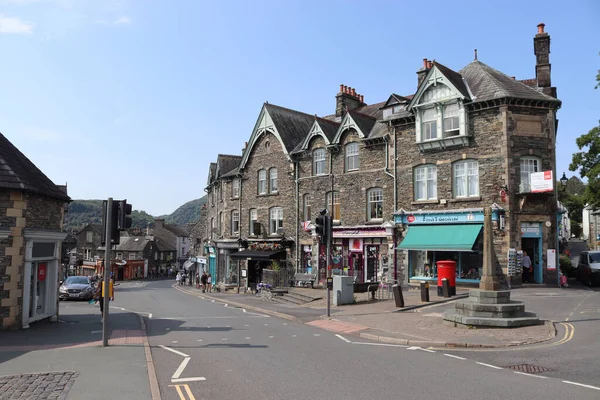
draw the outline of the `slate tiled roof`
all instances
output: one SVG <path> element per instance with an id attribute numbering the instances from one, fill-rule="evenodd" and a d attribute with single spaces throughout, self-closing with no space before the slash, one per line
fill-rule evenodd
<path id="1" fill-rule="evenodd" d="M 348 111 L 349 114 L 361 130 L 363 134 L 368 137 L 371 130 L 375 124 L 376 120 L 375 118 L 355 111 Z"/>
<path id="2" fill-rule="evenodd" d="M 310 129 L 315 119 L 314 115 L 307 114 L 278 106 L 272 104 L 266 103 L 265 107 L 273 121 L 288 153 L 291 153 L 296 146 L 303 140 Z"/>
<path id="3" fill-rule="evenodd" d="M 353 111 L 359 112 L 362 114 L 378 119 L 382 117 L 382 112 L 380 109 L 385 105 L 387 101 L 382 101 L 384 102 L 381 102 L 361 107 L 354 110 Z"/>
<path id="4" fill-rule="evenodd" d="M 388 133 L 388 129 L 387 124 L 383 123 L 377 122 L 373 127 L 368 137 L 370 139 L 378 138 L 386 136 Z"/>
<path id="5" fill-rule="evenodd" d="M 219 175 L 222 176 L 230 172 L 238 167 L 242 158 L 241 156 L 231 155 L 227 155 L 219 154 L 217 158 L 217 164 L 219 168 Z"/>
<path id="6" fill-rule="evenodd" d="M 226 173 L 221 175 L 222 178 L 232 177 L 238 174 L 239 172 L 239 167 L 238 169 L 237 167 Z"/>
<path id="7" fill-rule="evenodd" d="M 340 123 L 326 119 L 322 118 L 317 118 L 317 121 L 322 130 L 325 135 L 329 140 L 330 142 L 334 138 L 340 125 Z"/>
<path id="8" fill-rule="evenodd" d="M 165 241 L 158 238 L 155 238 L 155 243 L 158 248 L 158 250 L 162 252 L 169 251 L 176 251 L 175 247 L 171 245 Z"/>
<path id="9" fill-rule="evenodd" d="M 89 224 L 90 227 L 95 231 L 100 234 L 102 234 L 102 224 Z"/>
<path id="10" fill-rule="evenodd" d="M 470 99 L 470 95 L 465 83 L 462 75 L 439 63 L 435 61 L 433 63 L 439 70 L 452 84 L 465 98 Z"/>
<path id="11" fill-rule="evenodd" d="M 172 224 L 163 224 L 163 227 L 178 237 L 189 237 L 188 233 L 186 229 Z"/>
<path id="12" fill-rule="evenodd" d="M 71 201 L 70 197 L 60 188 L 56 185 L 4 136 L 0 132 L 0 188 L 13 189 L 32 192 L 53 198 L 66 201 Z"/>
<path id="13" fill-rule="evenodd" d="M 143 251 L 150 240 L 145 237 L 135 236 L 131 236 L 127 237 L 121 237 L 119 245 L 115 246 L 115 250 L 120 252 L 124 251 L 135 252 Z"/>
<path id="14" fill-rule="evenodd" d="M 514 98 L 532 100 L 560 102 L 560 101 L 537 90 L 499 71 L 494 69 L 479 61 L 474 61 L 460 70 L 460 74 L 464 77 L 471 91 L 475 97 L 472 101 L 476 102 L 504 98 Z"/>
<path id="15" fill-rule="evenodd" d="M 209 185 L 214 181 L 215 177 L 216 169 L 217 165 L 216 162 L 211 162 L 209 166 L 209 181 L 206 183 Z"/>

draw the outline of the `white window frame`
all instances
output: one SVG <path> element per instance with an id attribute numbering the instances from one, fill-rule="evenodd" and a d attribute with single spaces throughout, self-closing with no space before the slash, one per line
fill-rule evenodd
<path id="1" fill-rule="evenodd" d="M 460 198 L 479 197 L 480 194 L 479 189 L 479 168 L 477 160 L 460 160 L 462 161 L 455 162 L 453 166 L 453 192 L 455 198 Z"/>
<path id="2" fill-rule="evenodd" d="M 345 159 L 346 171 L 350 171 L 359 170 L 360 165 L 359 152 L 359 142 L 350 142 L 345 147 Z"/>
<path id="3" fill-rule="evenodd" d="M 312 200 L 310 194 L 304 194 L 303 199 L 303 215 L 304 221 L 310 221 L 311 219 L 311 204 Z"/>
<path id="4" fill-rule="evenodd" d="M 467 135 L 467 117 L 466 110 L 458 94 L 454 93 L 452 89 L 442 81 L 438 81 L 438 83 L 430 85 L 423 93 L 416 108 L 416 139 L 417 143 L 423 143 L 431 141 L 439 141 Z"/>
<path id="5" fill-rule="evenodd" d="M 277 234 L 278 229 L 283 227 L 283 207 L 272 207 L 269 211 L 269 220 L 270 234 Z"/>
<path id="6" fill-rule="evenodd" d="M 258 193 L 259 195 L 263 195 L 267 193 L 267 181 L 266 170 L 262 169 L 258 171 L 258 178 L 257 187 Z"/>
<path id="7" fill-rule="evenodd" d="M 91 231 L 87 231 L 86 234 L 86 242 L 89 243 L 93 243 L 93 232 Z"/>
<path id="8" fill-rule="evenodd" d="M 437 108 L 433 107 L 422 110 L 422 120 L 421 125 L 422 139 L 423 141 L 434 140 L 438 139 L 437 126 L 438 128 L 438 120 L 439 118 Z M 427 114 L 432 114 L 427 117 L 425 115 Z"/>
<path id="9" fill-rule="evenodd" d="M 254 223 L 257 222 L 258 222 L 257 213 L 257 209 L 250 209 L 249 212 L 249 231 L 248 231 L 250 236 L 254 236 L 255 234 L 254 227 Z"/>
<path id="10" fill-rule="evenodd" d="M 416 201 L 437 200 L 437 167 L 432 164 L 420 165 L 414 169 L 414 174 L 413 178 L 414 184 L 414 197 Z M 423 195 L 419 193 L 422 186 Z"/>
<path id="11" fill-rule="evenodd" d="M 334 221 L 339 221 L 341 217 L 341 206 L 340 201 L 339 192 L 335 191 L 333 193 L 333 210 L 331 210 L 331 200 L 332 192 L 328 192 L 326 196 L 326 204 L 325 208 L 328 210 Z"/>
<path id="12" fill-rule="evenodd" d="M 314 150 L 313 151 L 313 175 L 324 175 L 327 173 L 326 168 L 326 148 L 319 148 Z"/>
<path id="13" fill-rule="evenodd" d="M 537 172 L 541 172 L 541 158 L 533 156 L 525 156 L 520 158 L 520 178 L 519 193 L 527 193 L 531 192 L 531 173 Z"/>
<path id="14" fill-rule="evenodd" d="M 240 228 L 239 219 L 240 215 L 238 210 L 233 210 L 231 214 L 231 234 L 234 235 L 238 235 L 239 233 L 239 226 Z"/>
<path id="15" fill-rule="evenodd" d="M 240 188 L 240 180 L 237 178 L 233 180 L 232 185 L 232 197 L 235 198 L 239 198 Z"/>
<path id="16" fill-rule="evenodd" d="M 383 188 L 371 188 L 367 193 L 367 219 L 370 221 L 383 219 Z M 375 211 L 375 216 L 372 215 Z"/>
<path id="17" fill-rule="evenodd" d="M 134 252 L 130 252 L 128 255 L 128 259 L 130 260 L 134 260 L 138 259 L 136 257 L 136 253 Z"/>
<path id="18" fill-rule="evenodd" d="M 270 193 L 277 193 L 278 191 L 278 175 L 277 168 L 271 168 L 269 171 L 269 189 Z"/>
<path id="19" fill-rule="evenodd" d="M 84 248 L 83 251 L 83 255 L 85 260 L 91 260 L 92 258 L 92 249 L 90 248 Z"/>
<path id="20" fill-rule="evenodd" d="M 122 260 L 123 258 L 123 254 L 122 252 L 118 252 L 117 251 L 116 256 L 115 258 L 119 260 Z"/>

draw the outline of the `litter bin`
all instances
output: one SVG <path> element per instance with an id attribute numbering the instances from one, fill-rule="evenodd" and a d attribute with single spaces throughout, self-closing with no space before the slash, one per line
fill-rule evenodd
<path id="1" fill-rule="evenodd" d="M 393 293 L 396 307 L 404 307 L 404 300 L 401 288 L 401 286 L 397 284 L 396 284 L 392 286 Z"/>
<path id="2" fill-rule="evenodd" d="M 456 295 L 456 262 L 449 260 L 436 261 L 438 275 L 437 288 L 438 292 L 438 296 L 443 296 L 442 280 L 447 278 L 449 285 L 449 295 L 452 296 Z"/>

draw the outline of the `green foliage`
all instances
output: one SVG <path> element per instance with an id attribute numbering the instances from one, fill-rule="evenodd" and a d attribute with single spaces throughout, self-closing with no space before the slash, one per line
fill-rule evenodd
<path id="1" fill-rule="evenodd" d="M 582 228 L 581 223 L 573 220 L 571 220 L 571 234 L 575 236 L 576 237 L 581 237 L 583 232 L 582 233 Z"/>
<path id="2" fill-rule="evenodd" d="M 207 196 L 206 195 L 201 198 L 190 201 L 184 204 L 178 208 L 171 214 L 163 217 L 165 218 L 165 222 L 170 224 L 185 225 L 189 223 L 194 223 L 200 220 L 200 210 L 203 204 L 206 204 L 207 200 Z"/>
<path id="3" fill-rule="evenodd" d="M 272 260 L 270 265 L 270 269 L 275 271 L 279 271 L 281 268 L 281 267 L 280 263 L 276 260 Z"/>
<path id="4" fill-rule="evenodd" d="M 575 268 L 573 268 L 571 259 L 566 255 L 562 254 L 561 254 L 559 258 L 559 261 L 560 269 L 563 274 L 564 275 L 568 277 L 574 277 L 575 275 Z"/>
<path id="5" fill-rule="evenodd" d="M 567 194 L 565 198 L 561 200 L 567 209 L 569 213 L 569 217 L 571 220 L 580 224 L 582 223 L 582 212 L 585 205 L 584 197 L 579 195 L 575 195 Z"/>

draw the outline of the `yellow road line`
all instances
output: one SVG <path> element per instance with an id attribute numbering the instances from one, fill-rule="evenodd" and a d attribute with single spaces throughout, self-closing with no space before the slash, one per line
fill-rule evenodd
<path id="1" fill-rule="evenodd" d="M 574 333 L 574 327 L 572 324 L 568 323 L 559 323 L 564 326 L 565 330 L 565 334 L 563 338 L 556 342 L 551 344 L 553 346 L 561 345 L 573 339 Z"/>
<path id="2" fill-rule="evenodd" d="M 178 395 L 181 400 L 196 400 L 188 384 L 183 384 L 181 385 L 169 385 L 169 387 L 175 387 L 176 390 Z M 182 389 L 181 390 L 182 386 L 184 388 L 186 393 L 189 398 L 186 398 L 186 397 Z"/>
<path id="3" fill-rule="evenodd" d="M 189 400 L 196 400 L 192 393 L 190 388 L 188 384 L 185 384 L 184 386 L 187 393 L 189 397 Z"/>
<path id="4" fill-rule="evenodd" d="M 175 387 L 180 399 L 182 400 L 186 400 L 186 399 L 180 387 L 181 385 L 170 385 L 170 387 Z"/>

